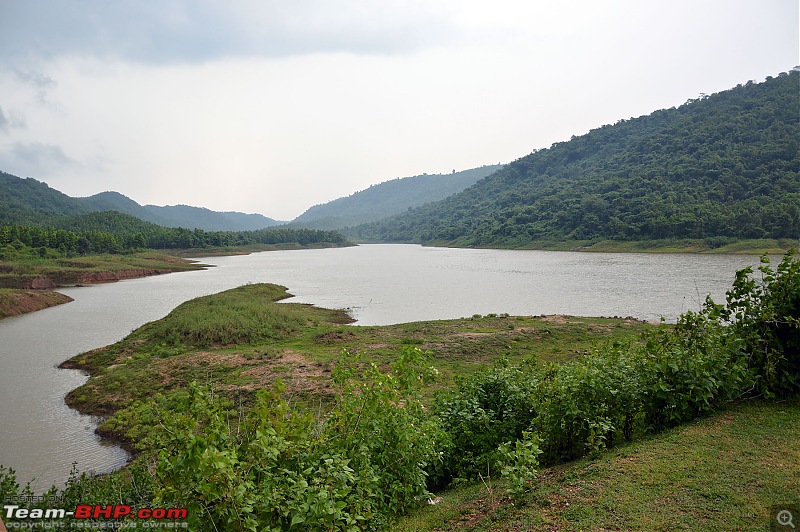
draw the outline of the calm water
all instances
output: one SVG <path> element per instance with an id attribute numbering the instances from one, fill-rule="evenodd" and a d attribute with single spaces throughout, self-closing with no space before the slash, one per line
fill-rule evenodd
<path id="1" fill-rule="evenodd" d="M 271 282 L 286 285 L 296 297 L 289 300 L 334 308 L 348 308 L 359 323 L 367 325 L 462 317 L 493 312 L 526 315 L 562 313 L 589 316 L 630 316 L 653 321 L 663 316 L 671 322 L 688 309 L 697 309 L 708 292 L 721 302 L 738 268 L 759 263 L 757 257 L 668 254 L 619 254 L 429 248 L 409 245 L 372 245 L 351 248 L 273 252 L 201 260 L 216 267 L 203 271 L 180 273 L 90 287 L 60 290 L 76 300 L 68 304 L 0 322 L 0 464 L 15 468 L 21 481 L 35 478 L 38 491 L 65 480 L 74 461 L 81 470 L 104 472 L 123 465 L 128 456 L 118 447 L 103 444 L 94 433 L 95 421 L 64 406 L 64 394 L 86 381 L 81 372 L 55 369 L 60 362 L 76 354 L 117 341 L 143 323 L 161 318 L 183 301 L 248 283 Z"/>

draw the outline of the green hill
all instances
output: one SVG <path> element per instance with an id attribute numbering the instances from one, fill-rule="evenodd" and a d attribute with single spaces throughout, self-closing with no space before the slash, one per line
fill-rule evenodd
<path id="1" fill-rule="evenodd" d="M 159 219 L 166 220 L 158 224 L 168 227 L 178 227 L 195 228 L 210 231 L 222 230 L 229 231 L 256 230 L 277 225 L 281 222 L 256 214 L 249 214 L 230 212 L 219 212 L 210 210 L 206 208 L 183 205 L 165 206 L 145 205 L 144 207 L 150 214 L 154 220 Z"/>
<path id="2" fill-rule="evenodd" d="M 535 246 L 540 242 L 618 240 L 703 239 L 719 245 L 735 239 L 796 238 L 800 235 L 800 127 L 800 72 L 796 69 L 760 83 L 751 82 L 720 93 L 688 101 L 683 105 L 603 127 L 520 158 L 467 189 L 440 202 L 415 208 L 399 216 L 351 229 L 350 234 L 358 238 L 387 241 L 406 241 L 464 246 L 505 247 Z"/>
<path id="3" fill-rule="evenodd" d="M 35 224 L 45 217 L 57 215 L 72 215 L 88 213 L 89 209 L 78 201 L 50 187 L 44 183 L 31 178 L 23 179 L 0 171 L 0 225 L 16 223 L 27 224 Z"/>
<path id="4" fill-rule="evenodd" d="M 339 198 L 324 204 L 313 206 L 293 221 L 293 225 L 330 230 L 367 223 L 405 212 L 410 208 L 443 199 L 470 186 L 485 177 L 500 169 L 503 165 L 490 165 L 450 174 L 421 175 L 396 179 L 377 184 L 346 197 Z"/>
<path id="5" fill-rule="evenodd" d="M 208 231 L 233 231 L 256 230 L 274 226 L 282 223 L 259 214 L 247 214 L 236 212 L 217 212 L 205 208 L 182 205 L 170 206 L 141 205 L 129 198 L 117 192 L 109 191 L 82 198 L 71 197 L 51 188 L 46 184 L 31 178 L 24 179 L 0 171 L 0 225 L 13 224 L 41 225 L 52 224 L 57 217 L 87 214 L 95 212 L 115 211 L 133 216 L 139 219 L 165 227 L 196 229 Z"/>

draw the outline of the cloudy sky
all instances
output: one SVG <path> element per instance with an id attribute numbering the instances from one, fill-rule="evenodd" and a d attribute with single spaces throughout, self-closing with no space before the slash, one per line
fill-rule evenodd
<path id="1" fill-rule="evenodd" d="M 509 161 L 602 125 L 684 103 L 688 99 L 789 70 L 799 64 L 799 0 L 588 0 L 372 0 L 0 0 L 0 170 L 23 177 L 34 177 L 71 196 L 84 196 L 115 189 L 142 204 L 190 204 L 218 210 L 254 211 L 281 220 L 293 219 L 309 207 L 396 177 L 446 172 Z"/>

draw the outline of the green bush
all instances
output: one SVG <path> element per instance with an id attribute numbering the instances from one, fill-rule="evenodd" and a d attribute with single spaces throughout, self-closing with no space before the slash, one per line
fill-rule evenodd
<path id="1" fill-rule="evenodd" d="M 719 408 L 724 402 L 760 393 L 783 398 L 800 394 L 800 263 L 790 251 L 774 272 L 763 257 L 760 282 L 753 279 L 751 267 L 740 270 L 723 306 L 708 299 L 700 311 L 684 313 L 674 327 L 663 327 L 634 343 L 606 345 L 583 357 L 536 371 L 501 366 L 475 374 L 438 399 L 435 410 L 451 438 L 443 469 L 435 472 L 438 479 L 472 478 L 483 472 L 498 458 L 498 446 L 520 439 L 527 430 L 541 438 L 542 462 L 553 463 L 599 452 L 619 441 L 680 424 Z"/>
<path id="2" fill-rule="evenodd" d="M 761 280 L 754 279 L 751 267 L 738 271 L 732 289 L 726 293 L 726 307 L 714 305 L 709 301 L 710 314 L 724 323 L 730 323 L 729 334 L 743 342 L 743 351 L 748 360 L 748 364 L 759 377 L 755 388 L 769 397 L 788 397 L 800 394 L 800 264 L 795 252 L 788 252 L 775 271 L 771 270 L 769 258 L 763 255 L 759 269 L 761 273 Z"/>
<path id="3" fill-rule="evenodd" d="M 538 375 L 528 369 L 514 368 L 502 362 L 498 366 L 458 381 L 456 389 L 439 395 L 434 405 L 434 411 L 441 420 L 449 439 L 443 462 L 440 467 L 431 472 L 433 485 L 446 484 L 455 478 L 474 479 L 480 474 L 485 474 L 495 468 L 498 461 L 498 447 L 505 442 L 512 442 L 521 438 L 536 415 L 533 394 Z"/>
<path id="4" fill-rule="evenodd" d="M 163 413 L 161 439 L 156 445 L 160 449 L 156 471 L 155 505 L 188 505 L 192 530 L 352 530 L 385 528 L 393 516 L 403 513 L 412 504 L 428 495 L 425 469 L 440 457 L 439 445 L 442 440 L 438 421 L 423 408 L 418 390 L 431 374 L 422 350 L 406 347 L 389 373 L 382 373 L 374 363 L 360 362 L 347 355 L 336 368 L 333 379 L 338 388 L 336 403 L 325 420 L 292 410 L 278 389 L 259 393 L 254 407 L 245 415 L 235 412 L 225 401 L 193 383 L 185 408 Z"/>

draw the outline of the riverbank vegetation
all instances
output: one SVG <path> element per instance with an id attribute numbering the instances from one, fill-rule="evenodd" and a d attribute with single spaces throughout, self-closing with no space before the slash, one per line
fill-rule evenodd
<path id="1" fill-rule="evenodd" d="M 194 256 L 206 254 L 231 254 L 278 249 L 298 249 L 349 245 L 340 233 L 307 229 L 270 229 L 236 232 L 207 231 L 160 227 L 117 212 L 103 212 L 56 218 L 53 226 L 15 225 L 0 226 L 0 288 L 29 289 L 46 289 L 198 269 L 205 266 L 177 256 Z M 3 297 L 9 315 L 34 310 L 38 307 L 20 305 L 12 309 L 14 301 L 24 302 L 20 296 Z M 56 300 L 58 296 L 52 294 L 36 298 L 42 300 Z"/>
<path id="2" fill-rule="evenodd" d="M 283 244 L 340 246 L 348 243 L 339 232 L 299 228 L 273 228 L 245 231 L 206 231 L 195 229 L 164 227 L 140 220 L 132 216 L 111 211 L 79 215 L 67 216 L 52 219 L 49 226 L 23 225 L 12 225 L 0 226 L 0 254 L 13 253 L 20 245 L 36 249 L 54 250 L 66 255 L 81 255 L 91 253 L 122 253 L 147 249 L 151 250 L 230 247 L 254 245 L 278 245 Z"/>
<path id="3" fill-rule="evenodd" d="M 0 287 L 23 289 L 46 289 L 92 283 L 114 281 L 123 279 L 181 271 L 195 270 L 205 266 L 194 261 L 173 257 L 162 253 L 146 251 L 126 254 L 93 254 L 70 257 L 47 251 L 42 253 L 31 248 L 17 249 L 11 260 L 0 261 Z"/>
<path id="4" fill-rule="evenodd" d="M 106 504 L 113 500 L 165 507 L 186 507 L 191 530 L 384 529 L 390 526 L 503 529 L 612 525 L 633 528 L 753 528 L 766 524 L 771 504 L 795 504 L 797 471 L 795 427 L 800 412 L 800 262 L 790 252 L 774 270 L 766 260 L 755 274 L 749 267 L 739 272 L 724 304 L 707 300 L 701 309 L 684 314 L 675 325 L 647 325 L 632 320 L 494 315 L 384 327 L 352 327 L 344 313 L 277 301 L 287 295 L 283 286 L 251 285 L 184 303 L 162 320 L 145 325 L 117 344 L 79 355 L 67 364 L 91 372 L 90 382 L 68 395 L 69 404 L 107 417 L 100 429 L 126 442 L 138 456 L 124 471 L 102 477 L 77 477 L 61 492 L 67 501 Z M 0 496 L 20 490 L 9 472 L 0 471 Z M 442 504 L 440 512 L 423 509 L 428 500 Z"/>
<path id="5" fill-rule="evenodd" d="M 754 239 L 710 238 L 708 239 L 666 239 L 629 241 L 596 239 L 586 240 L 541 240 L 531 241 L 522 246 L 490 246 L 490 248 L 499 248 L 556 251 L 571 251 L 621 253 L 692 253 L 715 254 L 783 255 L 787 250 L 800 248 L 800 240 L 788 238 L 774 239 Z M 430 241 L 425 245 L 447 247 L 450 243 L 443 241 Z"/>

